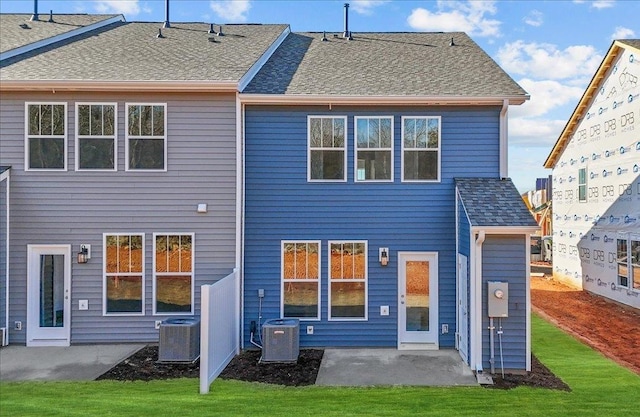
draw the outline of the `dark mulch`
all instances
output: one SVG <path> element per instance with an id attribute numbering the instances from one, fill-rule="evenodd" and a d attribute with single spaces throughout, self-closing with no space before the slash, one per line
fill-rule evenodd
<path id="1" fill-rule="evenodd" d="M 320 349 L 302 349 L 296 363 L 259 363 L 261 352 L 257 350 L 248 350 L 235 357 L 221 374 L 219 378 L 292 386 L 314 385 L 324 351 Z M 132 381 L 138 380 L 147 381 L 158 379 L 187 378 L 199 378 L 199 362 L 183 364 L 179 363 L 158 363 L 158 346 L 147 346 L 123 361 L 96 379 L 101 380 L 109 380 Z M 532 355 L 532 372 L 523 375 L 515 374 L 506 374 L 503 379 L 499 373 L 493 377 L 494 385 L 485 387 L 499 389 L 508 389 L 520 386 L 527 386 L 570 391 L 570 388 Z"/>

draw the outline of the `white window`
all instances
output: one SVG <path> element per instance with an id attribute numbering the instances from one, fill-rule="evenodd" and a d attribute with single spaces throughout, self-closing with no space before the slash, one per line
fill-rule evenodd
<path id="1" fill-rule="evenodd" d="M 108 234 L 103 235 L 104 240 L 103 251 L 104 268 L 103 311 L 105 315 L 144 315 L 144 234 Z"/>
<path id="2" fill-rule="evenodd" d="M 62 171 L 67 170 L 67 136 L 66 121 L 67 103 L 26 103 L 25 111 L 26 115 L 25 120 L 25 170 Z"/>
<path id="3" fill-rule="evenodd" d="M 580 168 L 578 171 L 578 191 L 579 201 L 582 202 L 586 202 L 587 200 L 587 179 L 586 168 Z"/>
<path id="4" fill-rule="evenodd" d="M 194 234 L 156 233 L 154 237 L 154 257 L 153 314 L 194 314 Z"/>
<path id="5" fill-rule="evenodd" d="M 387 116 L 383 117 L 355 117 L 355 159 L 356 181 L 393 181 L 393 117 Z"/>
<path id="6" fill-rule="evenodd" d="M 640 291 L 640 235 L 630 234 L 620 234 L 617 239 L 617 286 Z"/>
<path id="7" fill-rule="evenodd" d="M 319 116 L 308 116 L 308 181 L 346 181 L 346 135 L 347 117 Z"/>
<path id="8" fill-rule="evenodd" d="M 367 320 L 367 278 L 368 274 L 367 259 L 367 241 L 329 241 L 329 304 L 328 308 L 329 314 L 329 320 Z"/>
<path id="9" fill-rule="evenodd" d="M 166 171 L 167 167 L 166 104 L 127 104 L 126 127 L 126 170 L 147 171 Z"/>
<path id="10" fill-rule="evenodd" d="M 76 103 L 76 144 L 75 148 L 76 166 L 77 171 L 87 170 L 100 171 L 113 171 L 117 170 L 116 160 L 117 150 L 116 138 L 117 132 L 116 122 L 117 118 L 117 105 L 113 103 L 100 104 L 94 103 Z"/>
<path id="11" fill-rule="evenodd" d="M 407 182 L 411 181 L 432 182 L 440 181 L 440 169 L 441 153 L 440 148 L 441 136 L 441 117 L 402 117 L 402 180 Z"/>
<path id="12" fill-rule="evenodd" d="M 282 261 L 282 302 L 281 317 L 294 318 L 309 320 L 320 320 L 320 241 L 283 241 L 281 251 Z"/>

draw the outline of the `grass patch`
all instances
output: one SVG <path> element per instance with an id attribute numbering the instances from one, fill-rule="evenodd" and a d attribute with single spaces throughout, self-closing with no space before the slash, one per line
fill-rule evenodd
<path id="1" fill-rule="evenodd" d="M 532 318 L 533 348 L 537 357 L 555 373 L 571 386 L 572 392 L 520 387 L 512 390 L 489 390 L 479 387 L 405 387 L 371 388 L 284 387 L 219 379 L 213 384 L 209 395 L 198 395 L 198 379 L 189 379 L 141 382 L 96 381 L 92 382 L 0 382 L 0 416 L 75 416 L 98 415 L 122 416 L 159 415 L 202 416 L 260 415 L 279 416 L 360 416 L 364 415 L 387 416 L 568 416 L 630 416 L 637 412 L 637 394 L 640 390 L 640 377 L 600 355 L 536 316 Z"/>

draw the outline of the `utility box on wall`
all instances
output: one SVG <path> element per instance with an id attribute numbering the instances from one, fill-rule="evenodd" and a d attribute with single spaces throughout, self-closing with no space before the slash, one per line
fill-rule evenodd
<path id="1" fill-rule="evenodd" d="M 499 281 L 488 281 L 488 297 L 487 301 L 488 317 L 508 317 L 508 283 Z"/>

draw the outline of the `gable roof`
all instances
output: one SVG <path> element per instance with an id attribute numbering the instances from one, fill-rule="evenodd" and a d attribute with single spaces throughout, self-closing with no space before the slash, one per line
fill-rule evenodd
<path id="1" fill-rule="evenodd" d="M 509 178 L 502 179 L 496 178 L 456 178 L 455 183 L 460 197 L 466 209 L 467 214 L 473 227 L 531 227 L 537 230 L 539 226 L 530 213 L 516 188 Z"/>
<path id="2" fill-rule="evenodd" d="M 59 90 L 66 88 L 93 90 L 142 89 L 160 90 L 185 89 L 237 91 L 247 75 L 252 75 L 267 58 L 271 47 L 273 51 L 289 32 L 288 25 L 223 25 L 224 36 L 208 33 L 211 25 L 203 23 L 172 23 L 170 28 L 162 28 L 162 23 L 132 22 L 119 22 L 63 42 L 4 61 L 0 65 L 0 79 L 3 89 L 42 89 L 55 88 Z M 160 28 L 162 38 L 157 37 Z M 220 26 L 214 26 L 217 33 Z"/>
<path id="3" fill-rule="evenodd" d="M 118 15 L 58 14 L 47 17 L 42 16 L 41 20 L 31 21 L 31 14 L 0 14 L 0 60 L 6 59 L 51 44 L 118 21 L 124 21 L 124 16 Z"/>
<path id="4" fill-rule="evenodd" d="M 462 32 L 444 33 L 406 33 L 358 33 L 353 35 L 353 40 L 344 39 L 341 35 L 327 34 L 324 42 L 322 33 L 291 33 L 254 78 L 243 92 L 243 99 L 249 99 L 249 94 L 260 95 L 276 95 L 301 98 L 312 96 L 343 97 L 372 97 L 439 98 L 445 100 L 481 101 L 488 98 L 508 99 L 513 104 L 520 104 L 529 98 L 527 93 L 486 54 L 472 39 Z"/>
<path id="5" fill-rule="evenodd" d="M 617 58 L 625 49 L 633 48 L 640 54 L 640 39 L 627 39 L 623 40 L 615 40 L 610 47 L 602 62 L 590 82 L 560 135 L 553 147 L 544 163 L 544 168 L 554 168 L 560 157 L 569 143 L 576 129 L 588 110 L 591 102 L 599 90 L 600 85 L 606 76 L 613 63 Z"/>

